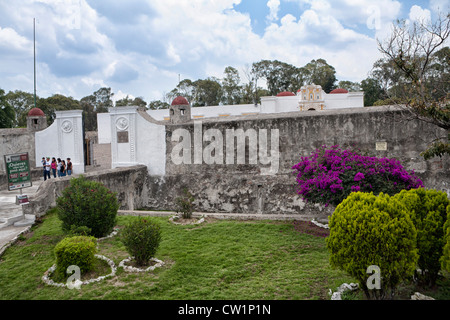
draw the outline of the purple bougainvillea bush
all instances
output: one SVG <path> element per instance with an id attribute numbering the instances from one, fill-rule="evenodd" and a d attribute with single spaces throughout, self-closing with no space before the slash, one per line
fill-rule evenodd
<path id="1" fill-rule="evenodd" d="M 376 195 L 382 192 L 391 196 L 405 189 L 407 190 L 416 188 L 423 187 L 422 181 L 417 177 L 413 171 L 409 172 L 405 170 L 401 164 L 397 159 L 381 158 L 360 155 L 356 152 L 348 150 L 343 150 L 337 146 L 328 147 L 324 146 L 316 150 L 308 157 L 302 157 L 301 162 L 293 166 L 294 171 L 297 176 L 298 190 L 298 194 L 303 196 L 304 200 L 327 205 L 331 204 L 336 205 L 340 203 L 352 192 L 360 191 L 363 192 L 372 192 Z"/>

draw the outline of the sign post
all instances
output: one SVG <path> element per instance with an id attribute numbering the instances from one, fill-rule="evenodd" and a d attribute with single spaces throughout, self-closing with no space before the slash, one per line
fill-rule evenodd
<path id="1" fill-rule="evenodd" d="M 32 186 L 32 180 L 28 152 L 22 153 L 7 155 L 4 156 L 6 170 L 8 182 L 8 191 L 11 191 L 19 189 L 27 188 Z"/>

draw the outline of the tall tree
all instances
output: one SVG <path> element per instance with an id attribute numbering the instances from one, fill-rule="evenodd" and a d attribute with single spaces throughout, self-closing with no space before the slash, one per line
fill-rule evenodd
<path id="1" fill-rule="evenodd" d="M 359 83 L 345 80 L 343 81 L 339 81 L 338 86 L 340 88 L 342 88 L 347 90 L 350 92 L 354 92 L 361 91 L 361 84 Z"/>
<path id="2" fill-rule="evenodd" d="M 255 76 L 256 79 L 265 79 L 270 95 L 276 95 L 281 92 L 286 91 L 296 92 L 300 88 L 303 83 L 303 75 L 302 70 L 292 65 L 276 60 L 261 60 L 261 61 L 254 63 L 252 67 L 252 72 Z"/>
<path id="3" fill-rule="evenodd" d="M 46 98 L 41 98 L 37 101 L 37 105 L 44 113 L 47 117 L 47 122 L 50 126 L 54 121 L 56 117 L 55 111 L 74 110 L 81 109 L 80 102 L 72 97 L 67 97 L 63 95 L 59 94 L 55 94 L 50 97 Z"/>
<path id="4" fill-rule="evenodd" d="M 305 81 L 309 84 L 313 83 L 317 85 L 321 85 L 323 90 L 328 93 L 337 87 L 334 86 L 337 80 L 335 68 L 327 63 L 325 59 L 316 59 L 318 60 L 313 60 L 303 67 L 302 70 L 305 75 Z"/>
<path id="5" fill-rule="evenodd" d="M 151 111 L 152 110 L 169 109 L 170 105 L 169 103 L 160 100 L 157 100 L 149 102 L 148 107 Z"/>
<path id="6" fill-rule="evenodd" d="M 378 41 L 379 49 L 388 60 L 392 61 L 405 79 L 407 84 L 400 93 L 402 94 L 401 98 L 408 116 L 412 118 L 431 123 L 446 130 L 446 137 L 438 138 L 423 155 L 426 159 L 436 156 L 441 156 L 445 154 L 450 154 L 450 106 L 446 95 L 440 99 L 434 98 L 429 84 L 436 73 L 436 67 L 433 63 L 433 58 L 439 58 L 438 51 L 448 38 L 450 34 L 450 13 L 445 16 L 440 15 L 436 22 L 426 21 L 418 21 L 408 24 L 404 21 L 398 21 L 394 24 L 392 34 L 384 42 Z"/>
<path id="7" fill-rule="evenodd" d="M 386 94 L 379 82 L 375 79 L 369 77 L 361 82 L 361 88 L 364 93 L 364 106 L 373 106 L 376 101 L 383 100 L 387 98 Z"/>
<path id="8" fill-rule="evenodd" d="M 186 98 L 191 104 L 194 98 L 195 86 L 191 79 L 182 79 L 175 88 L 165 95 L 165 100 L 169 101 L 169 105 L 177 96 L 182 96 Z"/>
<path id="9" fill-rule="evenodd" d="M 6 98 L 8 102 L 13 108 L 15 113 L 15 117 L 13 127 L 26 127 L 27 123 L 27 115 L 30 110 L 34 107 L 34 95 L 30 93 L 18 90 L 10 91 L 6 94 Z"/>
<path id="10" fill-rule="evenodd" d="M 146 108 L 147 106 L 147 104 L 142 97 L 137 97 L 133 99 L 129 98 L 128 94 L 127 96 L 121 99 L 116 101 L 115 105 L 116 107 L 123 106 L 136 106 Z"/>
<path id="11" fill-rule="evenodd" d="M 0 89 L 0 128 L 12 128 L 15 120 L 15 113 L 13 108 L 9 103 L 5 94 L 5 91 L 2 89 Z"/>
<path id="12" fill-rule="evenodd" d="M 224 71 L 224 78 L 222 79 L 223 99 L 223 103 L 226 105 L 232 105 L 241 103 L 242 93 L 242 87 L 240 84 L 240 78 L 238 70 L 230 66 L 227 66 Z"/>
<path id="13" fill-rule="evenodd" d="M 222 88 L 220 83 L 217 79 L 213 78 L 209 78 L 202 80 L 198 80 L 193 83 L 195 90 L 192 106 L 196 107 L 197 106 L 215 106 L 220 104 L 222 96 Z"/>

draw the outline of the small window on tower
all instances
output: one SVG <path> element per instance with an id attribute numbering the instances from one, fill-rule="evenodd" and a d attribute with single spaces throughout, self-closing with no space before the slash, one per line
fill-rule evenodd
<path id="1" fill-rule="evenodd" d="M 180 109 L 181 115 L 184 115 L 185 113 L 185 109 Z"/>

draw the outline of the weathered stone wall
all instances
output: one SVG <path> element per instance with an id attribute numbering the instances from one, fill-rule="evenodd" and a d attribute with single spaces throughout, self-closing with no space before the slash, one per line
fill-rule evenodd
<path id="1" fill-rule="evenodd" d="M 104 184 L 110 190 L 117 193 L 117 195 L 121 210 L 132 210 L 146 206 L 148 197 L 146 181 L 148 177 L 147 166 L 139 166 L 124 168 L 119 168 L 83 174 L 88 179 L 98 181 Z M 23 206 L 24 214 L 33 214 L 39 217 L 45 215 L 48 209 L 56 205 L 56 199 L 61 195 L 63 190 L 70 184 L 70 179 L 75 176 L 68 176 L 60 178 L 43 181 L 36 194 L 30 196 L 30 203 Z"/>
<path id="2" fill-rule="evenodd" d="M 421 121 L 403 121 L 399 110 L 388 107 L 373 107 L 360 109 L 317 112 L 304 112 L 268 115 L 202 120 L 201 125 L 196 127 L 193 121 L 182 125 L 166 125 L 166 175 L 162 177 L 150 177 L 148 185 L 149 197 L 147 209 L 173 209 L 174 200 L 186 186 L 193 194 L 197 211 L 212 212 L 242 212 L 279 214 L 286 213 L 298 213 L 304 215 L 311 215 L 321 211 L 315 206 L 303 202 L 296 194 L 295 177 L 292 173 L 291 167 L 299 162 L 302 156 L 307 156 L 314 150 L 323 145 L 355 146 L 369 155 L 399 159 L 408 170 L 414 170 L 424 182 L 426 187 L 449 191 L 449 164 L 448 157 L 424 161 L 420 155 L 437 135 L 445 133 L 436 127 Z M 259 157 L 257 164 L 249 164 L 248 157 L 253 147 L 246 145 L 246 164 L 227 164 L 226 130 L 231 128 L 244 130 L 253 129 L 261 135 L 261 129 L 267 129 L 269 145 L 271 133 L 279 132 L 279 166 L 273 175 L 261 175 L 262 167 L 267 169 L 271 165 L 262 165 Z M 195 164 L 195 153 L 199 154 L 195 147 L 195 139 L 203 136 L 208 129 L 216 129 L 216 133 L 221 131 L 223 146 L 223 164 Z M 174 133 L 179 133 L 179 129 L 186 129 L 191 135 L 190 163 L 177 163 L 174 159 L 173 149 L 178 148 L 174 155 L 177 156 L 181 139 Z M 203 152 L 211 142 L 207 141 L 202 143 Z M 323 213 L 331 212 L 333 208 L 328 208 Z M 176 139 L 172 141 L 174 134 Z"/>
<path id="3" fill-rule="evenodd" d="M 35 138 L 34 133 L 25 128 L 17 128 L 13 129 L 0 129 L 0 172 L 6 170 L 4 160 L 4 155 L 18 153 L 27 152 L 29 153 L 30 163 L 31 168 L 36 167 L 35 154 Z M 40 164 L 38 162 L 38 167 Z"/>

